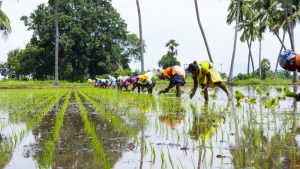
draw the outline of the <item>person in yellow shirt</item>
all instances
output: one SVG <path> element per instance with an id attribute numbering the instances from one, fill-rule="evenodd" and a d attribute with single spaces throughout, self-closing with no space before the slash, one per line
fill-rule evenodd
<path id="1" fill-rule="evenodd" d="M 143 74 L 145 75 L 140 75 L 138 80 L 137 82 L 138 92 L 139 94 L 142 87 L 142 92 L 144 88 L 147 88 L 149 94 L 152 94 L 154 88 L 156 84 L 156 82 L 153 76 L 153 73 L 152 72 L 148 72 L 148 73 Z"/>
<path id="2" fill-rule="evenodd" d="M 195 60 L 193 63 L 189 64 L 188 68 L 186 70 L 191 73 L 192 79 L 193 77 L 194 84 L 190 97 L 191 98 L 194 96 L 199 84 L 202 88 L 202 92 L 204 93 L 205 100 L 207 103 L 208 99 L 208 87 L 209 87 L 213 88 L 217 86 L 219 87 L 227 94 L 228 100 L 231 100 L 232 99 L 226 87 L 223 85 L 222 80 L 222 79 L 216 68 L 215 69 L 213 65 L 211 62 L 207 61 L 201 61 L 197 63 Z"/>
<path id="3" fill-rule="evenodd" d="M 170 89 L 176 86 L 176 95 L 177 97 L 181 97 L 181 86 L 184 86 L 185 82 L 185 73 L 184 69 L 179 66 L 175 65 L 176 66 L 169 67 L 164 70 L 160 69 L 158 71 L 158 78 L 164 80 L 164 79 L 168 79 L 170 82 L 168 87 L 163 90 L 159 91 L 159 94 L 168 92 Z"/>

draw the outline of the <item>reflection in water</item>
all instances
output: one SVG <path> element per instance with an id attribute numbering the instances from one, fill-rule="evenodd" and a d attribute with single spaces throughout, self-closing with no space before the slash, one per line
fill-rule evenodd
<path id="1" fill-rule="evenodd" d="M 225 118 L 219 114 L 212 112 L 214 111 L 209 110 L 208 105 L 205 105 L 202 109 L 203 112 L 200 114 L 198 114 L 195 106 L 191 104 L 191 106 L 190 104 L 194 116 L 193 119 L 193 124 L 191 129 L 189 132 L 193 139 L 197 140 L 199 139 L 203 140 L 207 140 L 211 139 L 213 135 L 217 132 L 217 130 L 220 125 L 220 124 L 224 122 Z"/>
<path id="2" fill-rule="evenodd" d="M 8 123 L 1 127 L 1 135 L 7 136 L 2 128 L 15 129 L 8 127 L 13 124 L 17 126 L 22 123 L 26 133 L 31 132 L 34 136 L 28 144 L 24 144 L 19 135 L 16 145 L 25 145 L 25 148 L 21 147 L 22 157 L 15 156 L 14 147 L 10 145 L 9 140 L 1 140 L 0 168 L 8 167 L 7 163 L 32 159 L 31 163 L 38 164 L 42 168 L 86 168 L 104 168 L 103 160 L 97 152 L 101 146 L 105 155 L 109 160 L 110 168 L 158 168 L 162 166 L 168 168 L 287 168 L 296 168 L 300 165 L 299 140 L 300 142 L 299 115 L 296 102 L 289 98 L 282 100 L 277 100 L 277 93 L 275 89 L 266 88 L 261 95 L 257 95 L 255 87 L 241 87 L 229 88 L 231 93 L 235 90 L 239 90 L 245 94 L 245 98 L 257 97 L 257 103 L 250 103 L 242 99 L 240 107 L 233 106 L 236 101 L 228 102 L 222 99 L 223 95 L 217 94 L 217 98 L 206 104 L 202 98 L 196 99 L 180 99 L 166 96 L 153 96 L 97 89 L 79 89 L 79 96 L 83 106 L 82 110 L 73 93 L 64 115 L 59 114 L 64 100 L 63 98 L 54 110 L 45 112 L 37 111 L 26 112 L 22 111 L 19 116 L 14 115 L 18 110 L 25 110 L 24 106 L 41 104 L 52 96 L 38 90 L 32 94 L 28 91 L 19 96 L 6 91 L 25 103 L 19 102 L 0 92 L 1 96 L 13 102 L 11 104 L 0 97 L 0 109 L 5 111 Z M 274 112 L 262 105 L 276 97 L 276 103 L 281 106 L 274 107 Z M 14 104 L 18 104 L 10 112 L 9 108 Z M 5 144 L 9 145 L 13 149 L 5 149 Z M 49 165 L 47 159 L 53 157 Z M 153 159 L 156 153 L 156 160 Z M 86 112 L 82 112 L 83 108 Z"/>
<path id="3" fill-rule="evenodd" d="M 183 106 L 182 100 L 177 98 L 171 97 L 163 97 L 158 100 L 159 105 L 160 114 L 159 118 L 160 122 L 167 126 L 167 127 L 174 128 L 179 128 L 183 126 L 186 120 L 186 111 Z"/>

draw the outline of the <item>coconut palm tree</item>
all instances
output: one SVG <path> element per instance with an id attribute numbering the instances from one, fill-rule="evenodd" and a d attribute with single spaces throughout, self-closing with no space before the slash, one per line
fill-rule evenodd
<path id="1" fill-rule="evenodd" d="M 142 29 L 142 24 L 141 13 L 140 9 L 139 0 L 136 0 L 137 9 L 138 13 L 139 23 L 139 27 L 140 43 L 140 47 L 141 63 L 141 72 L 143 75 L 144 71 L 144 46 L 143 42 Z"/>
<path id="2" fill-rule="evenodd" d="M 6 14 L 1 10 L 2 2 L 1 0 L 0 3 L 0 30 L 3 31 L 3 35 L 6 36 L 9 32 L 10 34 L 11 30 L 10 21 Z"/>
<path id="3" fill-rule="evenodd" d="M 210 60 L 213 64 L 213 61 L 210 51 L 207 40 L 205 34 L 204 30 L 202 26 L 199 13 L 197 0 L 194 0 L 196 13 L 198 24 L 199 27 L 204 41 L 205 42 L 205 46 Z"/>
<path id="4" fill-rule="evenodd" d="M 281 48 L 278 56 L 273 77 L 275 78 L 277 70 L 278 64 L 278 59 L 280 54 L 283 49 L 286 49 L 284 43 L 286 28 L 285 23 L 284 14 L 281 9 L 278 8 L 278 4 L 279 5 L 277 1 L 269 0 L 259 0 L 257 1 L 256 1 L 253 7 L 257 13 L 257 17 L 256 17 L 259 22 L 260 28 L 260 33 L 262 34 L 268 28 L 278 39 L 281 44 Z M 283 29 L 284 33 L 282 38 L 280 38 L 279 33 L 279 29 Z M 261 71 L 261 66 L 260 67 L 260 73 Z M 261 64 L 261 60 L 260 63 Z"/>
<path id="5" fill-rule="evenodd" d="M 232 56 L 230 70 L 227 83 L 231 84 L 232 82 L 233 70 L 235 55 L 236 49 L 237 37 L 238 31 L 238 27 L 240 19 L 240 9 L 241 11 L 240 4 L 240 0 L 236 0 L 238 1 L 232 1 L 232 2 L 229 7 L 229 12 L 230 10 L 229 16 L 228 14 L 227 18 L 235 18 L 236 26 L 235 25 L 235 30 L 234 43 Z M 231 24 L 230 20 L 227 19 L 227 23 Z M 233 3 L 236 2 L 236 5 Z"/>
<path id="6" fill-rule="evenodd" d="M 59 46 L 59 35 L 58 18 L 58 10 L 59 0 L 50 0 L 48 1 L 49 5 L 50 5 L 54 7 L 55 17 L 55 33 L 56 31 L 55 36 L 55 74 L 54 85 L 59 85 L 58 74 L 58 56 L 59 52 L 58 54 Z"/>
<path id="7" fill-rule="evenodd" d="M 250 60 L 251 60 L 253 72 L 254 72 L 254 63 L 251 49 L 252 47 L 252 43 L 259 35 L 259 27 L 256 22 L 254 15 L 255 14 L 251 14 L 251 17 L 250 15 L 246 17 L 240 25 L 239 27 L 241 31 L 242 29 L 243 31 L 240 39 L 242 42 L 246 42 L 249 50 L 248 61 L 248 73 L 249 75 L 250 64 Z"/>

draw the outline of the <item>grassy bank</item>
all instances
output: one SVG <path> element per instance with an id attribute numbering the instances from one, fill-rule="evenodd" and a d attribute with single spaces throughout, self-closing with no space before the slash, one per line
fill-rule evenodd
<path id="1" fill-rule="evenodd" d="M 280 78 L 274 79 L 268 78 L 264 80 L 263 80 L 256 78 L 249 78 L 251 79 L 241 80 L 234 80 L 233 83 L 235 85 L 243 85 L 264 84 L 271 84 L 269 85 L 273 84 L 284 85 L 289 85 L 293 84 L 292 81 L 292 79 L 286 79 L 286 78 L 284 79 Z M 295 84 L 300 84 L 299 82 Z"/>
<path id="2" fill-rule="evenodd" d="M 32 80 L 28 81 L 8 80 L 2 80 L 4 81 L 0 81 L 0 88 L 13 88 L 40 87 L 53 87 L 54 82 L 49 80 L 45 81 L 36 81 Z M 273 85 L 271 84 L 284 85 L 291 85 L 292 83 L 292 79 L 283 79 L 279 78 L 275 80 L 273 79 L 269 79 L 263 80 L 256 78 L 249 78 L 251 79 L 241 80 L 235 80 L 233 81 L 233 85 L 247 85 L 264 84 Z M 93 84 L 92 83 L 84 82 L 77 82 L 59 81 L 59 87 L 86 87 L 93 86 Z M 166 80 L 157 80 L 157 85 L 168 85 L 170 81 Z M 191 77 L 187 77 L 186 80 L 186 85 L 192 85 L 193 81 Z M 296 83 L 300 85 L 300 82 Z M 226 82 L 225 79 L 224 82 Z"/>
<path id="3" fill-rule="evenodd" d="M 1 81 L 0 82 L 0 87 L 35 87 L 50 87 L 54 86 L 54 81 L 46 80 L 48 81 L 37 81 L 31 80 L 27 81 L 11 80 L 3 80 Z M 85 83 L 77 82 L 59 81 L 59 86 L 64 87 L 81 86 L 93 86 L 93 84 L 92 83 L 84 82 Z"/>

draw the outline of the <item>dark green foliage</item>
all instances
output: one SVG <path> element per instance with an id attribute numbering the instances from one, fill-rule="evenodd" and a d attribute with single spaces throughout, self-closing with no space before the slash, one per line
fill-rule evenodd
<path id="1" fill-rule="evenodd" d="M 168 48 L 167 54 L 163 55 L 161 59 L 160 59 L 158 63 L 159 67 L 163 67 L 161 68 L 165 69 L 172 66 L 176 65 L 180 65 L 180 64 L 179 60 L 178 62 L 176 57 L 178 53 L 178 52 L 176 48 L 176 47 L 180 45 L 174 40 L 170 40 L 170 41 L 166 43 L 166 47 Z"/>
<path id="2" fill-rule="evenodd" d="M 270 71 L 271 65 L 270 66 L 270 61 L 268 59 L 264 58 L 261 62 L 262 77 L 262 79 L 266 79 L 267 77 L 267 72 Z"/>
<path id="3" fill-rule="evenodd" d="M 128 63 L 133 59 L 139 61 L 139 40 L 136 35 L 128 33 L 126 24 L 119 14 L 112 6 L 111 1 L 103 0 L 79 0 L 75 1 L 67 0 L 59 0 L 59 30 L 60 34 L 59 63 L 59 73 L 60 79 L 64 79 L 76 81 L 83 81 L 87 76 L 94 77 L 100 74 L 110 74 L 120 68 L 129 69 Z M 12 70 L 15 74 L 15 76 L 19 76 L 19 74 L 30 75 L 37 79 L 45 79 L 54 75 L 54 48 L 55 42 L 54 11 L 53 7 L 42 4 L 29 16 L 23 16 L 22 19 L 29 30 L 33 30 L 33 35 L 29 44 L 24 51 L 15 51 L 13 59 L 21 59 L 30 55 L 23 56 L 23 52 L 27 52 L 32 53 L 27 63 L 23 63 L 25 67 Z M 15 67 L 18 67 L 17 61 L 14 61 Z M 37 50 L 32 51 L 32 47 Z"/>
<path id="4" fill-rule="evenodd" d="M 164 69 L 168 68 L 168 67 L 176 65 L 180 65 L 180 63 L 181 62 L 177 61 L 176 57 L 172 56 L 172 55 L 167 54 L 165 55 L 164 55 L 158 63 L 159 67 L 162 67 Z"/>

